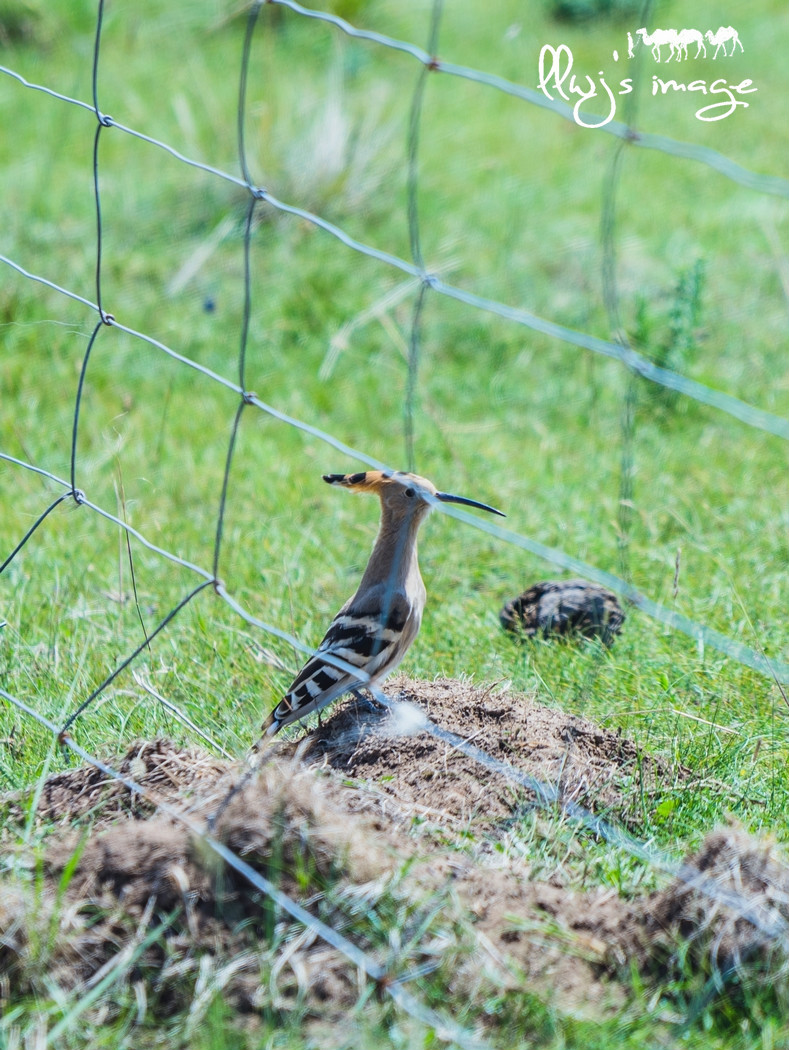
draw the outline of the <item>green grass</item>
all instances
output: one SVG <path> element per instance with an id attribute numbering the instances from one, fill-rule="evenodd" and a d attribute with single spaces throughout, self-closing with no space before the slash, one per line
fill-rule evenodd
<path id="1" fill-rule="evenodd" d="M 785 444 L 710 409 L 635 382 L 633 427 L 625 426 L 628 373 L 613 363 L 430 293 L 423 314 L 415 408 L 415 468 L 441 486 L 503 507 L 509 527 L 608 571 L 626 572 L 645 594 L 770 656 L 786 659 L 785 577 L 789 545 Z M 632 611 L 614 648 L 512 642 L 498 628 L 499 605 L 553 570 L 521 550 L 436 514 L 423 531 L 420 556 L 430 598 L 423 629 L 403 668 L 416 676 L 461 675 L 537 690 L 541 699 L 614 727 L 695 772 L 695 785 L 643 803 L 641 834 L 679 855 L 728 814 L 787 843 L 787 702 L 772 681 Z M 452 283 L 608 339 L 601 280 L 600 213 L 616 141 L 461 79 L 434 75 L 427 85 L 419 155 L 419 210 L 424 261 Z M 787 202 L 747 191 L 702 165 L 632 148 L 625 156 L 617 202 L 617 257 L 621 315 L 634 344 L 653 359 L 779 415 L 786 412 Z M 416 62 L 267 8 L 253 48 L 246 129 L 252 175 L 281 199 L 317 211 L 364 242 L 409 259 L 406 134 Z M 246 385 L 266 402 L 393 466 L 405 466 L 404 412 L 413 293 L 356 328 L 338 354 L 329 350 L 339 330 L 400 285 L 405 275 L 353 253 L 308 224 L 260 206 L 252 246 L 252 309 Z M 100 174 L 104 223 L 103 302 L 119 320 L 235 381 L 243 304 L 243 192 L 110 128 L 100 138 Z M 156 544 L 209 570 L 235 396 L 150 346 L 109 327 L 98 334 L 87 376 L 78 437 L 77 486 Z M 126 544 L 115 525 L 67 502 L 50 516 L 0 579 L 0 683 L 58 723 L 143 640 L 140 616 L 149 632 L 199 580 L 132 541 L 139 612 L 133 601 Z M 375 533 L 377 507 L 326 489 L 319 474 L 358 467 L 318 440 L 249 407 L 243 414 L 230 481 L 219 574 L 245 609 L 312 645 L 355 585 Z M 237 172 L 235 109 L 244 20 L 233 5 L 204 0 L 185 9 L 150 1 L 107 9 L 98 93 L 103 111 L 209 164 Z M 28 269 L 94 299 L 95 217 L 91 183 L 92 115 L 1 78 L 4 135 L 0 137 L 1 251 Z M 177 617 L 133 666 L 229 751 L 240 755 L 299 665 L 301 653 L 243 622 L 208 589 Z M 67 478 L 76 383 L 94 315 L 4 267 L 0 289 L 0 449 Z M 747 49 L 728 63 L 687 62 L 682 77 L 752 77 L 760 89 L 749 110 L 713 125 L 697 121 L 686 97 L 640 98 L 642 128 L 706 144 L 763 173 L 786 174 L 786 53 L 789 23 L 783 4 L 762 0 L 731 15 Z M 483 17 L 472 3 L 452 4 L 442 23 L 440 55 L 532 86 L 541 43 L 569 43 L 579 70 L 624 75 L 609 56 L 627 29 L 606 21 L 562 25 L 512 2 Z M 89 99 L 93 4 L 0 4 L 2 62 L 28 78 Z M 652 1013 L 591 1027 L 525 996 L 517 1004 L 503 992 L 501 1038 L 522 1029 L 546 1046 L 641 1046 L 662 1030 Z M 112 754 L 135 736 L 190 734 L 123 673 L 79 721 L 76 738 L 89 750 Z M 0 708 L 0 788 L 14 789 L 34 781 L 50 758 L 50 735 L 6 705 Z M 60 489 L 36 475 L 5 463 L 0 464 L 0 558 L 4 558 Z M 726 1018 L 704 1014 L 687 1037 L 687 1046 L 781 1046 L 780 1016 L 759 1001 Z M 382 2 L 358 5 L 354 21 L 424 45 L 429 7 Z M 219 1000 L 205 1014 L 204 1045 L 286 1045 L 274 1025 L 237 1044 Z M 110 1028 L 90 1027 L 91 1046 L 147 1044 L 131 998 Z M 723 14 L 702 3 L 660 5 L 658 22 L 716 27 Z M 592 847 L 586 884 L 630 885 L 611 858 L 596 859 Z M 397 1041 L 385 1010 L 364 1038 Z M 633 462 L 631 503 L 622 514 L 623 457 Z"/>

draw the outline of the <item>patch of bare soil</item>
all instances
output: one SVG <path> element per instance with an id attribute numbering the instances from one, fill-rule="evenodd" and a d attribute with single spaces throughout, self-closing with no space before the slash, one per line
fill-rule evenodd
<path id="1" fill-rule="evenodd" d="M 685 871 L 665 890 L 651 898 L 644 907 L 644 926 L 649 939 L 663 950 L 649 952 L 642 945 L 641 958 L 664 969 L 670 968 L 671 951 L 664 958 L 663 953 L 671 943 L 666 934 L 684 944 L 690 944 L 690 956 L 704 972 L 728 973 L 755 958 L 773 960 L 779 970 L 784 970 L 789 949 L 789 869 L 772 841 L 756 839 L 737 827 L 726 827 L 708 835 L 699 851 L 685 862 Z"/>
<path id="2" fill-rule="evenodd" d="M 475 931 L 494 957 L 516 963 L 523 977 L 538 988 L 548 980 L 562 1006 L 599 1011 L 622 1004 L 625 989 L 608 979 L 634 965 L 648 978 L 666 980 L 690 973 L 730 987 L 733 976 L 778 984 L 786 990 L 789 948 L 789 867 L 772 842 L 759 840 L 734 826 L 717 829 L 706 838 L 698 851 L 686 857 L 679 874 L 664 890 L 626 902 L 611 889 L 577 893 L 542 883 L 525 883 L 513 873 L 474 869 L 458 874 L 458 893 L 475 916 Z"/>
<path id="3" fill-rule="evenodd" d="M 358 914 L 372 911 L 385 893 L 439 911 L 444 946 L 437 950 L 430 925 L 408 960 L 411 967 L 439 952 L 449 992 L 481 1004 L 493 989 L 542 988 L 562 1006 L 598 1012 L 621 1005 L 628 993 L 614 978 L 634 964 L 648 977 L 668 977 L 689 959 L 701 974 L 770 961 L 769 974 L 783 972 L 789 916 L 789 868 L 773 847 L 732 828 L 713 833 L 673 883 L 654 895 L 626 902 L 610 891 L 577 892 L 531 880 L 520 862 L 446 848 L 430 837 L 413 838 L 402 813 L 423 806 L 452 820 L 478 818 L 492 836 L 497 820 L 521 803 L 508 787 L 431 738 L 381 735 L 381 715 L 350 703 L 298 746 L 277 743 L 256 766 L 221 761 L 163 740 L 136 744 L 114 764 L 150 789 L 152 800 L 140 807 L 125 787 L 85 769 L 55 775 L 44 785 L 41 806 L 50 828 L 44 839 L 43 886 L 21 876 L 0 878 L 0 1010 L 4 994 L 50 993 L 51 983 L 84 994 L 119 963 L 161 1014 L 189 1007 L 196 1024 L 210 998 L 198 992 L 211 986 L 240 1011 L 299 1008 L 322 1022 L 346 1016 L 363 986 L 355 966 L 309 931 L 289 930 L 282 914 L 213 852 L 203 837 L 208 831 L 285 892 L 354 940 Z M 575 798 L 627 811 L 623 788 L 602 781 L 633 777 L 637 765 L 657 782 L 671 771 L 614 734 L 511 694 L 494 695 L 455 681 L 421 684 L 400 679 L 398 688 L 434 719 L 517 766 L 555 783 Z M 382 964 L 390 947 L 373 948 L 364 946 Z M 163 933 L 150 944 L 144 938 L 159 923 Z M 348 782 L 348 776 L 375 781 L 375 786 Z M 5 823 L 14 824 L 14 799 Z"/>
<path id="4" fill-rule="evenodd" d="M 39 978 L 36 952 L 43 931 L 57 930 L 45 976 L 65 989 L 90 990 L 125 951 L 132 979 L 151 978 L 149 993 L 165 1012 L 186 1006 L 196 979 L 225 983 L 226 1000 L 241 1009 L 254 1009 L 264 1001 L 286 1008 L 305 996 L 347 1006 L 358 996 L 356 973 L 343 957 L 309 933 L 288 944 L 279 960 L 265 962 L 265 947 L 276 933 L 270 907 L 245 879 L 223 864 L 202 836 L 210 833 L 294 899 L 320 899 L 326 887 L 362 885 L 390 870 L 390 853 L 383 838 L 375 849 L 364 824 L 326 801 L 325 786 L 313 771 L 297 764 L 269 761 L 256 770 L 220 762 L 193 749 L 179 750 L 169 741 L 138 742 L 112 767 L 143 772 L 143 755 L 157 755 L 153 792 L 169 811 L 132 804 L 132 792 L 103 776 L 103 800 L 89 768 L 55 775 L 44 791 L 46 819 L 65 825 L 46 837 L 43 893 L 24 892 L 23 881 L 0 883 L 0 973 L 19 994 L 35 992 Z M 73 817 L 100 814 L 89 835 L 70 825 Z M 163 922 L 163 938 L 146 948 L 143 943 L 147 930 Z M 168 766 L 166 800 L 160 796 L 162 765 Z M 261 990 L 261 968 L 272 971 L 270 986 Z M 107 823 L 103 801 L 115 813 L 116 823 Z M 64 872 L 73 867 L 64 895 L 61 886 Z"/>
<path id="5" fill-rule="evenodd" d="M 562 803 L 577 802 L 598 814 L 612 814 L 623 823 L 629 823 L 642 796 L 686 776 L 687 771 L 645 753 L 623 736 L 572 714 L 537 703 L 533 697 L 504 690 L 497 692 L 456 680 L 414 681 L 399 675 L 386 690 L 388 698 L 416 705 L 436 725 L 461 737 L 499 761 L 554 789 Z M 323 764 L 348 776 L 376 783 L 386 793 L 405 804 L 418 804 L 424 811 L 481 825 L 494 825 L 535 800 L 535 792 L 492 770 L 484 770 L 476 760 L 425 730 L 409 735 L 409 714 L 351 698 L 302 743 L 283 746 L 283 754 L 299 754 L 303 761 Z"/>
<path id="6" fill-rule="evenodd" d="M 120 817 L 147 819 L 161 803 L 182 802 L 193 793 L 203 791 L 218 779 L 227 765 L 198 748 L 177 749 L 169 740 L 156 739 L 152 741 L 139 741 L 131 745 L 125 755 L 118 758 L 112 768 L 123 777 L 132 780 L 145 790 L 144 796 L 132 791 L 122 782 L 90 765 L 53 774 L 43 784 L 35 813 L 40 822 L 69 823 L 83 817 L 90 817 L 94 827 L 112 823 Z M 25 813 L 34 792 L 32 788 L 0 800 L 8 813 L 18 819 Z"/>

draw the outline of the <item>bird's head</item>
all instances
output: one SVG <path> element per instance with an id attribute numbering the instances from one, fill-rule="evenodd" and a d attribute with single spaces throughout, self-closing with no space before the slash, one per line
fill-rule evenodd
<path id="1" fill-rule="evenodd" d="M 425 516 L 436 502 L 450 502 L 482 509 L 494 514 L 505 516 L 502 512 L 481 502 L 439 491 L 429 480 L 411 473 L 373 470 L 351 474 L 323 474 L 323 480 L 330 484 L 344 487 L 354 492 L 370 492 L 378 495 L 384 509 L 398 517 Z"/>

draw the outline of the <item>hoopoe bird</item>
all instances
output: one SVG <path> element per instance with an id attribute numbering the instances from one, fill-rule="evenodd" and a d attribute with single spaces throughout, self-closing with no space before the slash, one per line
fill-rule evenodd
<path id="1" fill-rule="evenodd" d="M 346 693 L 376 685 L 399 665 L 418 633 L 427 596 L 417 560 L 417 536 L 420 525 L 437 501 L 463 504 L 505 517 L 501 511 L 474 500 L 438 491 L 430 481 L 414 474 L 373 470 L 346 475 L 336 474 L 322 475 L 325 482 L 357 492 L 378 494 L 381 505 L 381 521 L 375 544 L 358 589 L 337 613 L 315 654 L 307 662 L 262 727 L 266 738 L 274 735 L 283 727 L 319 710 Z M 326 659 L 327 655 L 337 658 L 337 664 Z"/>

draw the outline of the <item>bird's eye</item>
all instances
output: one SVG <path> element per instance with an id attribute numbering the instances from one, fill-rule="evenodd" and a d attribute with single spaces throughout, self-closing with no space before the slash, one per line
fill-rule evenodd
<path id="1" fill-rule="evenodd" d="M 410 498 L 414 496 L 415 494 L 415 489 L 412 487 L 408 487 L 405 491 L 405 495 Z"/>

